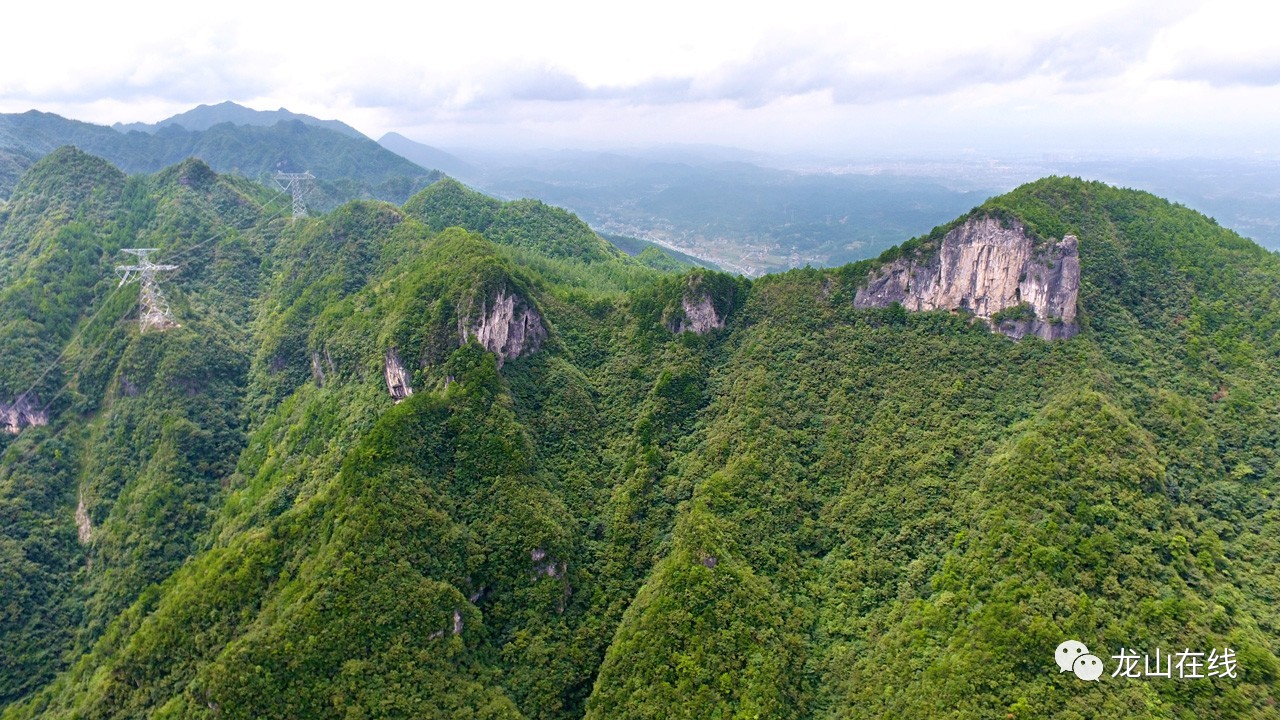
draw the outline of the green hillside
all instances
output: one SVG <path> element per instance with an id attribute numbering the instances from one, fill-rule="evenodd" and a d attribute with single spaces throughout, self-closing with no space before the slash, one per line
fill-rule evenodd
<path id="1" fill-rule="evenodd" d="M 854 294 L 876 262 L 744 279 L 703 269 L 665 272 L 616 251 L 570 214 L 533 202 L 503 203 L 442 180 L 401 206 L 364 200 L 291 224 L 270 190 L 192 162 L 129 178 L 102 161 L 69 148 L 49 155 L 26 172 L 0 217 L 4 285 L 0 337 L 0 405 L 33 388 L 50 421 L 0 438 L 0 718 L 907 718 L 1273 717 L 1280 690 L 1280 550 L 1276 509 L 1280 259 L 1201 216 L 1147 194 L 1054 177 L 992 200 L 972 213 L 1019 220 L 1040 238 L 1080 237 L 1080 334 L 1069 341 L 1011 340 L 957 313 L 853 308 Z M 1109 677 L 1090 684 L 1054 666 L 1055 647 L 1070 637 L 1109 657 L 1121 648 L 1235 650 L 1237 677 L 1190 680 Z M 161 247 L 155 259 L 182 267 L 160 278 L 180 328 L 138 334 L 135 286 L 114 287 L 119 247 Z M 930 248 L 928 237 L 882 259 Z"/>
<path id="2" fill-rule="evenodd" d="M 34 111 L 18 114 L 0 114 L 0 200 L 16 171 L 62 146 L 72 145 L 109 161 L 128 174 L 153 173 L 191 157 L 199 158 L 218 172 L 234 174 L 269 184 L 276 172 L 311 172 L 317 179 L 308 207 L 325 211 L 354 198 L 380 199 L 400 203 L 441 176 L 438 172 L 421 167 L 385 149 L 369 138 L 295 119 L 285 119 L 269 126 L 220 123 L 193 131 L 172 123 L 150 133 L 136 130 L 125 133 L 108 127 L 66 119 L 54 114 Z"/>
<path id="3" fill-rule="evenodd" d="M 529 199 L 504 202 L 470 189 L 451 178 L 443 178 L 408 200 L 403 209 L 406 213 L 419 219 L 432 230 L 439 231 L 455 226 L 481 233 L 494 242 L 538 251 L 549 256 L 595 262 L 618 258 L 623 254 L 603 239 L 572 213 Z"/>

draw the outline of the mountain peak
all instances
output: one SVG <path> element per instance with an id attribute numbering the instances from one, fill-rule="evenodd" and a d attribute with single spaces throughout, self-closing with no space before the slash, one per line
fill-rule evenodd
<path id="1" fill-rule="evenodd" d="M 228 100 L 213 105 L 202 104 L 192 109 L 152 124 L 142 123 L 116 124 L 111 127 L 121 132 L 139 131 L 152 134 L 165 127 L 176 125 L 191 131 L 204 131 L 216 125 L 229 122 L 235 125 L 262 126 L 273 126 L 282 121 L 296 120 L 307 124 L 332 130 L 351 137 L 365 139 L 364 135 L 349 125 L 336 120 L 322 120 L 309 115 L 294 113 L 282 107 L 273 111 L 262 111 L 253 109 Z"/>

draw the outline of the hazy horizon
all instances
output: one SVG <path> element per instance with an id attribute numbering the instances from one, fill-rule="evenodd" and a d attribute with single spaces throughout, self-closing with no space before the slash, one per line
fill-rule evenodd
<path id="1" fill-rule="evenodd" d="M 69 13 L 52 3 L 13 10 L 11 27 L 56 28 L 57 52 L 48 52 L 52 37 L 42 32 L 16 32 L 0 51 L 0 113 L 37 109 L 95 123 L 154 122 L 196 106 L 230 100 L 257 109 L 279 108 L 345 122 L 375 139 L 390 131 L 441 148 L 602 149 L 671 144 L 714 145 L 792 157 L 828 158 L 1083 155 L 1098 157 L 1280 157 L 1280 51 L 1269 38 L 1280 9 L 1243 3 L 1171 2 L 1081 2 L 1059 7 L 993 2 L 962 6 L 907 2 L 886 7 L 833 9 L 816 3 L 790 4 L 786 11 L 717 3 L 602 7 L 589 3 L 422 8 L 375 4 L 341 17 L 236 1 L 219 6 L 214 17 L 176 17 L 157 4 L 126 15 L 104 5 Z"/>

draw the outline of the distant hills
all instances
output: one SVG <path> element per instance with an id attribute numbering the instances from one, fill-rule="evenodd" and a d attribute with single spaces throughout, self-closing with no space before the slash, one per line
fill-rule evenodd
<path id="1" fill-rule="evenodd" d="M 678 263 L 695 257 L 729 271 L 753 276 L 800 266 L 831 266 L 872 257 L 904 238 L 919 235 L 984 201 L 1033 178 L 1051 175 L 1090 177 L 1156 193 L 1199 210 L 1271 249 L 1280 248 L 1280 173 L 1266 160 L 1120 159 L 1101 161 L 1025 157 L 1001 163 L 980 158 L 870 161 L 853 166 L 789 165 L 785 159 L 714 146 L 671 146 L 610 152 L 507 150 L 480 147 L 446 151 L 390 131 L 375 142 L 347 124 L 281 109 L 264 111 L 224 102 L 200 106 L 154 123 L 96 125 L 36 111 L 0 116 L 0 203 L 9 197 L 21 172 L 54 149 L 69 143 L 108 160 L 128 174 L 151 173 L 195 155 L 219 172 L 237 174 L 270 185 L 274 172 L 309 170 L 319 179 L 307 206 L 325 212 L 351 199 L 378 199 L 400 204 L 444 173 L 494 197 L 509 200 L 531 198 L 572 211 L 605 237 L 642 239 Z M 628 240 L 614 240 L 637 256 L 646 249 Z"/>
<path id="2" fill-rule="evenodd" d="M 345 125 L 307 118 L 283 111 L 262 113 L 226 103 L 213 107 L 205 106 L 161 122 L 147 131 L 131 130 L 127 132 L 36 111 L 0 115 L 0 200 L 9 195 L 19 174 L 34 162 L 60 146 L 72 145 L 105 159 L 129 174 L 152 173 L 190 157 L 200 158 L 218 172 L 228 172 L 268 183 L 275 172 L 312 172 L 318 179 L 308 205 L 322 211 L 352 199 L 369 198 L 401 203 L 439 178 L 441 173 L 420 166 L 384 148 Z M 201 129 L 186 128 L 179 120 L 202 126 L 223 116 L 252 120 L 252 124 L 236 124 L 229 120 Z M 265 121 L 277 117 L 285 118 L 268 125 Z"/>
<path id="3" fill-rule="evenodd" d="M 477 167 L 454 155 L 434 147 L 414 141 L 398 133 L 388 132 L 378 141 L 379 145 L 423 167 L 433 168 L 465 181 L 475 178 L 480 171 Z"/>
<path id="4" fill-rule="evenodd" d="M 990 193 L 957 191 L 932 178 L 890 175 L 807 173 L 771 168 L 744 161 L 669 152 L 650 156 L 579 152 L 563 152 L 494 159 L 473 182 L 481 189 L 503 198 L 532 197 L 573 210 L 599 231 L 637 237 L 663 244 L 711 261 L 730 271 L 753 275 L 806 266 L 830 266 L 874 256 L 905 238 L 923 233 L 982 202 Z"/>
<path id="5" fill-rule="evenodd" d="M 253 126 L 272 126 L 282 121 L 296 120 L 308 125 L 325 128 L 355 138 L 366 138 L 358 130 L 338 120 L 322 120 L 308 115 L 291 112 L 283 108 L 273 111 L 255 110 L 230 101 L 213 105 L 200 105 L 190 110 L 152 124 L 142 123 L 114 123 L 113 129 L 122 132 L 136 131 L 154 133 L 161 129 L 175 125 L 191 131 L 203 131 L 223 123 Z"/>
<path id="6" fill-rule="evenodd" d="M 155 123 L 117 124 L 110 127 L 64 118 L 56 114 L 34 111 L 18 114 L 0 114 L 0 202 L 9 198 L 21 173 L 57 148 L 70 145 L 107 160 L 127 174 L 153 173 L 196 156 L 218 172 L 239 175 L 271 186 L 274 173 L 311 171 L 318 179 L 306 203 L 313 211 L 326 211 L 354 199 L 378 199 L 400 204 L 441 178 L 443 173 L 469 179 L 483 177 L 483 170 L 454 155 L 390 132 L 376 143 L 347 124 L 284 110 L 258 111 L 228 101 L 214 105 L 203 105 Z M 626 251 L 650 266 L 668 268 L 709 263 L 667 247 L 623 238 Z M 499 201 L 468 191 L 467 202 L 497 206 Z M 566 242 L 585 242 L 575 228 L 565 236 Z M 604 244 L 592 232 L 592 242 Z"/>

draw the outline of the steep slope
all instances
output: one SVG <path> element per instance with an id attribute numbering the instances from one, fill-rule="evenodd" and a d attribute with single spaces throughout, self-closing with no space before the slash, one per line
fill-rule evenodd
<path id="1" fill-rule="evenodd" d="M 741 318 L 755 327 L 734 334 L 741 345 L 710 382 L 720 387 L 700 443 L 686 462 L 694 492 L 665 556 L 630 607 L 601 669 L 588 713 L 589 717 L 709 717 L 745 712 L 762 717 L 1087 717 L 1266 717 L 1272 713 L 1276 688 L 1275 546 L 1265 539 L 1274 529 L 1275 439 L 1271 421 L 1280 400 L 1275 382 L 1275 257 L 1197 215 L 1144 194 L 1058 179 L 1032 184 L 973 213 L 1020 218 L 1041 237 L 1080 237 L 1082 335 L 1072 342 L 1008 341 L 963 316 L 887 309 L 849 312 L 855 293 L 911 247 L 832 276 L 793 273 L 756 282 Z M 1060 674 L 1051 661 L 1056 644 L 1067 638 L 1085 639 L 1112 666 L 1119 648 L 1233 651 L 1249 659 L 1238 677 L 1183 681 L 1118 678 L 1092 685 Z"/>
<path id="2" fill-rule="evenodd" d="M 916 252 L 877 269 L 855 296 L 855 307 L 886 307 L 896 302 L 911 310 L 946 310 L 969 313 L 1016 339 L 1032 333 L 1046 340 L 1069 338 L 1079 331 L 1076 318 L 1080 273 L 1077 238 L 1070 234 L 1055 242 L 1037 242 L 1018 221 L 1007 223 L 988 215 L 974 217 L 945 233 L 931 253 Z"/>
<path id="3" fill-rule="evenodd" d="M 0 463 L 0 503 L 9 550 L 0 578 L 22 589 L 0 625 L 6 651 L 5 717 L 415 717 L 571 718 L 1086 717 L 1269 717 L 1279 693 L 1276 514 L 1280 260 L 1196 214 L 1148 195 L 1059 177 L 1028 185 L 875 260 L 828 271 L 800 270 L 750 281 L 708 271 L 662 274 L 624 256 L 591 256 L 589 239 L 549 209 L 498 224 L 506 205 L 445 181 L 400 207 L 365 201 L 286 226 L 256 190 L 191 164 L 123 182 L 132 240 L 152 228 L 178 236 L 183 224 L 242 212 L 203 275 L 181 281 L 182 330 L 139 336 L 128 318 L 73 348 L 111 338 L 94 369 L 73 365 L 77 403 L 53 406 L 48 424 L 9 438 Z M 981 226 L 1045 244 L 1076 236 L 1080 271 L 1073 338 L 1008 337 L 968 312 L 862 306 L 857 297 L 900 261 L 927 268 L 956 228 Z M 1234 649 L 1237 677 L 1176 681 L 1106 676 L 1094 684 L 1057 672 L 1055 647 L 1078 638 L 1106 660 L 1121 648 Z M 88 194 L 112 198 L 119 175 L 67 150 Z M 89 535 L 79 539 L 76 508 L 83 498 Z M 24 211 L 3 221 L 39 224 Z"/>
<path id="4" fill-rule="evenodd" d="M 88 647 L 112 620 L 152 584 L 165 578 L 194 551 L 194 542 L 207 528 L 211 498 L 242 444 L 238 415 L 246 381 L 242 330 L 257 281 L 256 239 L 266 216 L 264 187 L 220 176 L 194 160 L 153 177 L 128 179 L 103 161 L 67 147 L 42 159 L 21 180 L 0 230 L 5 256 L 3 368 L 5 403 L 15 394 L 41 409 L 37 424 L 0 438 L 0 501 L 5 517 L 0 533 L 5 549 L 6 618 L 0 629 L 4 668 L 0 675 L 0 695 L 9 701 L 41 685 L 71 657 Z M 161 334 L 137 335 L 137 285 L 118 287 L 113 266 L 125 260 L 118 249 L 156 244 L 183 267 L 163 280 L 182 328 Z"/>

